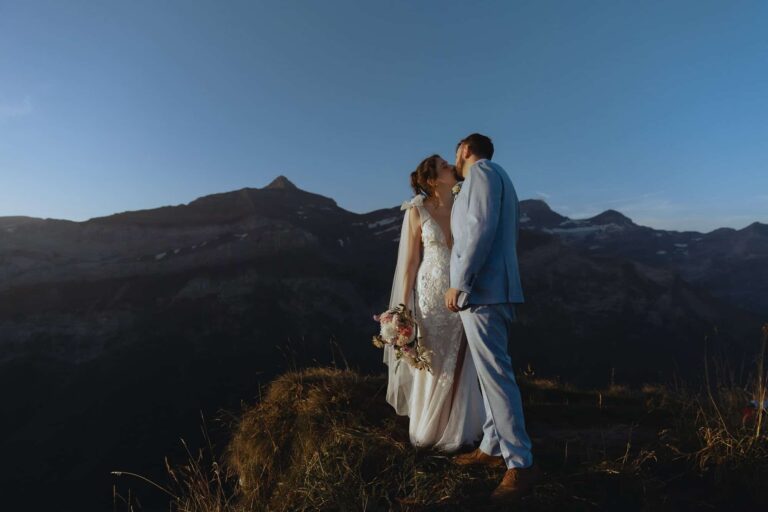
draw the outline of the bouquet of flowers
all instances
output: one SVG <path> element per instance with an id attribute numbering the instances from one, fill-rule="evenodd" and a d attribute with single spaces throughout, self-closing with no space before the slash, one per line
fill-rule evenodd
<path id="1" fill-rule="evenodd" d="M 381 326 L 379 335 L 373 336 L 373 343 L 377 348 L 382 348 L 386 345 L 392 345 L 398 360 L 404 360 L 411 366 L 420 370 L 425 369 L 431 373 L 430 356 L 431 352 L 425 349 L 420 343 L 420 339 L 417 334 L 418 326 L 414 319 L 412 314 L 404 304 L 399 304 L 398 306 L 373 317 Z"/>

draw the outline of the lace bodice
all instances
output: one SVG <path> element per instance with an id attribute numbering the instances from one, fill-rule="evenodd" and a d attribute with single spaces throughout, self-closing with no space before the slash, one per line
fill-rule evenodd
<path id="1" fill-rule="evenodd" d="M 425 249 L 428 247 L 443 246 L 448 252 L 450 257 L 450 249 L 446 240 L 445 233 L 437 221 L 429 213 L 424 206 L 419 207 L 419 212 L 422 219 L 422 239 Z"/>
<path id="2" fill-rule="evenodd" d="M 421 232 L 423 248 L 423 258 L 418 271 L 416 290 L 419 301 L 418 308 L 423 315 L 455 316 L 446 309 L 444 302 L 444 295 L 449 286 L 449 274 L 450 250 L 445 239 L 445 234 L 440 226 L 423 207 L 419 207 L 419 213 L 421 217 Z"/>

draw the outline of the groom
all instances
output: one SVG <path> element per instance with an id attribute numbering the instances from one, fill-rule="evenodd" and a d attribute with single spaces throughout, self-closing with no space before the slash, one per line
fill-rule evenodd
<path id="1" fill-rule="evenodd" d="M 516 383 L 507 346 L 511 324 L 515 319 L 514 303 L 523 303 L 516 247 L 517 243 L 519 210 L 516 192 L 510 179 L 502 167 L 491 161 L 494 149 L 491 139 L 475 132 L 458 143 L 456 154 L 456 170 L 465 180 L 455 200 L 451 215 L 451 228 L 454 240 L 450 263 L 450 287 L 445 296 L 446 305 L 451 311 L 459 312 L 465 329 L 469 348 L 476 367 L 484 401 L 486 417 L 482 442 L 474 452 L 457 456 L 455 462 L 462 465 L 504 465 L 508 468 L 501 482 L 491 496 L 492 501 L 501 502 L 518 498 L 529 492 L 539 476 L 538 467 L 533 465 L 530 439 L 526 433 L 520 393 Z"/>

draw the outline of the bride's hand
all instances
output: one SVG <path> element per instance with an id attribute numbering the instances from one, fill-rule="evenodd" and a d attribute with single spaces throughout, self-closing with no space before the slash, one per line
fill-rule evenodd
<path id="1" fill-rule="evenodd" d="M 454 288 L 450 288 L 445 294 L 445 304 L 448 309 L 453 312 L 459 312 L 458 301 L 459 296 L 461 292 L 459 289 Z"/>

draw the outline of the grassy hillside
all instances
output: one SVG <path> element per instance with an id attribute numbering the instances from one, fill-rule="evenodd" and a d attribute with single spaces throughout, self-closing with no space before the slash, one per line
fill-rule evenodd
<path id="1" fill-rule="evenodd" d="M 272 381 L 257 404 L 246 406 L 231 428 L 229 443 L 219 449 L 213 445 L 190 453 L 187 461 L 169 461 L 169 482 L 158 484 L 169 496 L 171 510 L 205 512 L 327 510 L 487 510 L 485 499 L 502 476 L 503 470 L 458 468 L 446 454 L 415 450 L 408 442 L 407 418 L 397 417 L 385 402 L 386 378 L 333 368 L 313 368 L 287 373 Z M 725 384 L 724 376 L 712 373 L 708 388 L 700 392 L 651 385 L 635 390 L 614 386 L 607 389 L 577 389 L 562 383 L 525 376 L 519 378 L 535 455 L 547 476 L 516 510 L 764 510 L 768 503 L 768 438 L 765 414 L 745 407 L 750 397 L 765 396 L 765 370 L 759 365 L 746 388 Z M 123 477 L 119 482 L 115 508 L 132 506 L 140 510 L 136 497 L 151 487 Z"/>

